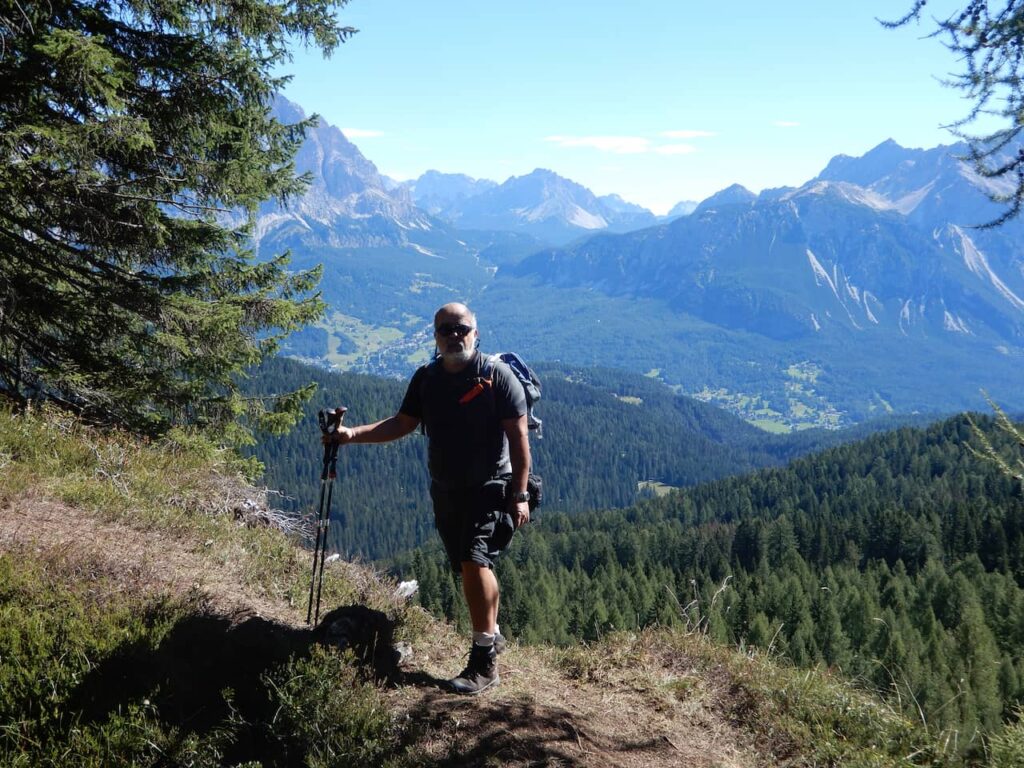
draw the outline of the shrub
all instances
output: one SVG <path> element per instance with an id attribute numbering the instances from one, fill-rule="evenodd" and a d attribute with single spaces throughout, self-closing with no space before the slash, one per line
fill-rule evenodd
<path id="1" fill-rule="evenodd" d="M 273 735 L 282 741 L 286 754 L 304 757 L 304 763 L 312 768 L 380 766 L 395 752 L 398 741 L 398 730 L 389 711 L 375 687 L 365 679 L 350 657 L 316 645 L 308 657 L 294 659 L 275 673 L 264 676 L 278 711 L 270 724 Z"/>

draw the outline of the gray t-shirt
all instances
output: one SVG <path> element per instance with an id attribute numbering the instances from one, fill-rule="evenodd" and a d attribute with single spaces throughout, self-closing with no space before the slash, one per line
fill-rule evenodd
<path id="1" fill-rule="evenodd" d="M 432 480 L 443 488 L 465 488 L 479 486 L 494 476 L 511 473 L 508 443 L 500 421 L 521 417 L 527 413 L 526 397 L 521 384 L 506 364 L 496 359 L 490 369 L 490 383 L 483 382 L 484 358 L 478 351 L 463 370 L 457 373 L 448 373 L 438 361 L 421 367 L 413 375 L 399 411 L 422 421 L 428 438 L 428 463 Z"/>

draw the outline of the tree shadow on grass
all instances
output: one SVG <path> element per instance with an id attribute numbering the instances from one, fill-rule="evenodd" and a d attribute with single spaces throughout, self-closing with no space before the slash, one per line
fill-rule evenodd
<path id="1" fill-rule="evenodd" d="M 75 690 L 68 707 L 86 723 L 101 723 L 130 706 L 148 700 L 162 726 L 185 736 L 193 734 L 201 737 L 233 720 L 237 729 L 232 752 L 241 758 L 271 754 L 281 746 L 268 743 L 272 731 L 266 725 L 273 720 L 277 706 L 265 678 L 294 657 L 307 656 L 313 643 L 321 643 L 350 651 L 370 677 L 382 682 L 398 677 L 397 655 L 393 647 L 394 622 L 381 612 L 357 604 L 332 610 L 315 629 L 298 628 L 272 621 L 247 610 L 230 616 L 205 613 L 188 615 L 176 622 L 155 646 L 148 639 L 124 644 L 90 670 Z"/>

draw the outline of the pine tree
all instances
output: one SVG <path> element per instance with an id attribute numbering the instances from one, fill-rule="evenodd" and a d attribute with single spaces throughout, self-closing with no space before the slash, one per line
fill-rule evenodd
<path id="1" fill-rule="evenodd" d="M 749 645 L 755 646 L 763 650 L 767 650 L 774 636 L 774 632 L 766 615 L 762 612 L 758 612 L 750 624 L 749 629 L 746 635 L 746 640 Z"/>
<path id="2" fill-rule="evenodd" d="M 839 612 L 836 606 L 838 587 L 837 582 L 830 578 L 827 584 L 820 587 L 818 593 L 812 597 L 812 616 L 815 633 L 815 641 L 825 661 L 831 666 L 846 668 L 850 658 L 850 643 L 843 630 Z"/>
<path id="3" fill-rule="evenodd" d="M 231 427 L 243 413 L 272 428 L 291 421 L 305 389 L 277 398 L 270 412 L 237 392 L 243 370 L 273 352 L 280 337 L 317 317 L 323 306 L 314 294 L 318 272 L 288 273 L 283 255 L 257 264 L 247 243 L 257 206 L 267 198 L 286 199 L 302 190 L 291 160 L 310 121 L 284 126 L 270 116 L 269 104 L 284 80 L 273 74 L 295 40 L 329 53 L 353 31 L 338 24 L 333 11 L 348 0 L 256 0 L 241 4 L 188 0 L 54 0 L 46 3 L 5 4 L 0 11 L 0 80 L 5 88 L 0 115 L 0 392 L 20 402 L 46 397 L 97 421 L 154 433 L 185 423 L 241 437 L 245 432 Z"/>

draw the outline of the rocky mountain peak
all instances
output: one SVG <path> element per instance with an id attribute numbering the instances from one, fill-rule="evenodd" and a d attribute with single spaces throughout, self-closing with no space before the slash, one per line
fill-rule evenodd
<path id="1" fill-rule="evenodd" d="M 371 241 L 401 243 L 405 241 L 403 232 L 411 228 L 430 229 L 430 220 L 414 205 L 407 189 L 392 187 L 379 171 L 339 129 L 321 118 L 317 125 L 307 130 L 305 139 L 295 156 L 296 171 L 310 174 L 311 181 L 305 193 L 285 206 L 267 202 L 261 209 L 255 233 L 257 242 L 279 237 L 309 239 L 344 247 L 357 246 Z M 282 123 L 291 124 L 306 118 L 303 108 L 278 94 L 272 105 L 272 113 Z M 352 227 L 353 221 L 373 220 L 374 224 Z"/>
<path id="2" fill-rule="evenodd" d="M 707 198 L 698 205 L 693 213 L 701 213 L 712 208 L 728 205 L 749 204 L 754 202 L 757 198 L 755 194 L 743 186 L 737 183 L 731 185 Z"/>
<path id="3" fill-rule="evenodd" d="M 649 210 L 637 204 L 627 201 L 617 194 L 610 194 L 598 197 L 598 200 L 610 210 L 619 213 L 650 213 Z"/>
<path id="4" fill-rule="evenodd" d="M 450 218 L 451 209 L 461 201 L 496 187 L 497 183 L 487 179 L 477 179 L 465 174 L 457 173 L 445 173 L 435 170 L 428 170 L 418 178 L 403 185 L 417 205 L 433 215 Z"/>

